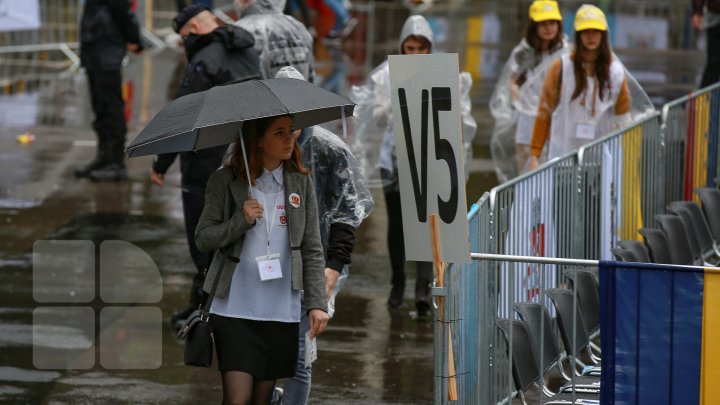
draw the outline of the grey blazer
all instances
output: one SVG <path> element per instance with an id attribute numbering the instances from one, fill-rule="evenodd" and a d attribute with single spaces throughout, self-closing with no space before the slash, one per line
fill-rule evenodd
<path id="1" fill-rule="evenodd" d="M 216 277 L 220 278 L 215 296 L 223 297 L 227 294 L 236 265 L 236 261 L 242 250 L 245 234 L 252 226 L 247 223 L 242 212 L 243 203 L 249 198 L 248 185 L 244 180 L 240 180 L 233 175 L 233 169 L 223 168 L 212 174 L 207 184 L 204 208 L 196 229 L 195 240 L 199 249 L 203 251 L 216 251 L 206 277 L 203 289 L 209 292 Z M 284 170 L 284 185 L 289 237 L 292 255 L 291 274 L 292 288 L 296 290 L 304 290 L 304 307 L 308 309 L 319 309 L 327 311 L 325 295 L 324 255 L 320 237 L 316 198 L 310 176 Z M 299 195 L 300 204 L 290 204 L 289 199 L 292 194 Z M 223 267 L 222 274 L 218 274 L 221 262 L 225 263 Z"/>

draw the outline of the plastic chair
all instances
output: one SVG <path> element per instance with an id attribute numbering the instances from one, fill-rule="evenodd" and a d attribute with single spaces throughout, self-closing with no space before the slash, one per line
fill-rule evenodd
<path id="1" fill-rule="evenodd" d="M 720 242 L 720 190 L 711 188 L 700 188 L 693 190 L 699 195 L 702 202 L 702 208 L 712 233 L 714 240 Z"/>
<path id="2" fill-rule="evenodd" d="M 573 300 L 574 294 L 571 290 L 554 288 L 546 290 L 546 295 L 552 300 L 557 312 L 558 325 L 565 350 L 567 354 L 577 360 L 577 356 L 585 349 L 586 349 L 591 361 L 595 363 L 599 362 L 599 359 L 595 357 L 588 347 L 589 337 L 585 324 L 579 303 L 573 312 Z M 576 322 L 573 325 L 573 316 Z"/>
<path id="3" fill-rule="evenodd" d="M 693 263 L 694 256 L 690 247 L 687 234 L 684 226 L 679 217 L 672 215 L 660 214 L 655 216 L 656 219 L 659 223 L 662 230 L 667 238 L 670 255 L 674 264 L 687 265 Z"/>
<path id="4" fill-rule="evenodd" d="M 550 317 L 545 307 L 538 303 L 523 302 L 513 304 L 514 311 L 518 313 L 528 328 L 533 345 L 534 353 L 542 353 L 542 360 L 543 364 L 540 364 L 541 359 L 537 355 L 539 368 L 545 372 L 557 364 L 558 370 L 566 381 L 570 381 L 571 377 L 567 375 L 562 365 L 562 359 L 561 352 L 557 344 L 557 339 L 550 321 Z"/>
<path id="5" fill-rule="evenodd" d="M 682 205 L 678 205 L 679 202 L 675 202 L 668 207 L 668 211 L 678 217 L 685 231 L 690 251 L 694 260 L 702 256 L 702 250 L 696 232 L 694 223 L 690 214 Z"/>
<path id="6" fill-rule="evenodd" d="M 640 261 L 632 250 L 617 248 L 611 248 L 611 252 L 618 261 L 627 262 L 640 262 Z"/>
<path id="7" fill-rule="evenodd" d="M 497 319 L 496 324 L 501 331 L 507 344 L 508 350 L 512 350 L 512 369 L 513 379 L 522 403 L 527 405 L 524 396 L 524 392 L 527 391 L 534 382 L 539 379 L 540 375 L 538 364 L 532 349 L 532 344 L 527 326 L 524 322 L 517 320 L 501 319 Z M 512 341 L 510 340 L 511 332 L 512 327 Z"/>
<path id="8" fill-rule="evenodd" d="M 652 262 L 662 264 L 673 264 L 673 262 L 669 252 L 669 248 L 667 239 L 665 235 L 661 230 L 652 228 L 643 228 L 638 231 L 644 238 L 649 248 Z"/>
<path id="9" fill-rule="evenodd" d="M 631 251 L 635 256 L 639 262 L 647 263 L 651 262 L 648 251 L 646 247 L 642 242 L 635 240 L 623 240 L 618 243 L 620 248 Z"/>
<path id="10" fill-rule="evenodd" d="M 689 217 L 694 227 L 694 233 L 698 241 L 703 261 L 707 260 L 712 263 L 716 263 L 720 257 L 720 252 L 711 232 L 710 227 L 699 205 L 694 202 L 687 201 L 673 203 L 679 211 L 685 211 L 685 215 Z"/>

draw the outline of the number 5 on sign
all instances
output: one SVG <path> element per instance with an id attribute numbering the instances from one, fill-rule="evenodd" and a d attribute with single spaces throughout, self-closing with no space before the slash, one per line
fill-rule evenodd
<path id="1" fill-rule="evenodd" d="M 424 261 L 433 261 L 432 246 L 428 222 L 430 213 L 436 212 L 440 220 L 438 224 L 443 262 L 466 263 L 470 262 L 464 171 L 464 157 L 459 86 L 458 54 L 439 54 L 435 55 L 394 55 L 389 57 L 390 76 L 396 150 L 400 184 L 402 215 L 407 260 Z"/>

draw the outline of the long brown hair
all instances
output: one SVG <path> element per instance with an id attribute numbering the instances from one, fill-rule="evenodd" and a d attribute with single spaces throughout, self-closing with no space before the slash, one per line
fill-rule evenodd
<path id="1" fill-rule="evenodd" d="M 541 52 L 541 40 L 537 34 L 539 23 L 531 19 L 529 19 L 524 36 L 526 43 L 537 52 Z M 548 52 L 552 53 L 556 49 L 561 45 L 563 37 L 562 25 L 560 21 L 552 20 L 557 24 L 558 28 L 557 34 L 550 42 L 548 46 Z"/>
<path id="2" fill-rule="evenodd" d="M 611 84 L 610 79 L 610 66 L 612 58 L 607 31 L 601 31 L 602 35 L 601 43 L 598 52 L 598 56 L 594 63 L 594 74 L 598 82 L 599 97 L 602 101 L 606 90 L 610 88 Z M 575 78 L 575 88 L 571 98 L 574 100 L 586 90 L 587 84 L 587 80 L 585 70 L 583 66 L 584 55 L 586 51 L 580 36 L 581 32 L 575 31 L 575 49 L 573 62 Z"/>
<path id="3" fill-rule="evenodd" d="M 284 116 L 275 116 L 244 122 L 242 132 L 248 156 L 248 164 L 250 172 L 251 184 L 254 185 L 256 178 L 262 174 L 263 170 L 262 153 L 258 145 L 260 140 L 275 121 Z M 303 166 L 302 161 L 301 148 L 296 140 L 291 157 L 291 158 L 282 162 L 284 170 L 291 172 L 297 172 L 306 175 L 310 172 Z M 245 167 L 242 154 L 243 150 L 238 140 L 234 142 L 232 155 L 229 166 L 233 168 L 238 177 L 242 179 L 247 179 Z M 284 115 L 291 118 L 290 115 Z"/>
<path id="4" fill-rule="evenodd" d="M 523 66 L 520 62 L 521 68 L 521 72 L 516 80 L 517 86 L 522 86 L 525 82 L 530 69 L 538 66 L 542 61 L 542 57 L 541 40 L 538 35 L 537 32 L 539 24 L 530 18 L 525 31 L 524 38 L 527 44 L 534 50 L 532 55 L 526 54 L 522 56 L 518 54 L 518 58 L 527 59 L 531 65 L 527 66 Z M 547 51 L 551 54 L 562 47 L 563 41 L 563 37 L 562 26 L 560 22 L 555 20 L 558 26 L 558 30 L 556 36 L 552 39 L 548 45 Z"/>

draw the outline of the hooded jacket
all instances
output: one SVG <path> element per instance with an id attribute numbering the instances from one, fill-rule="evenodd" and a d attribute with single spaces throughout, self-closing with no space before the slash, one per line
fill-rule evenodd
<path id="1" fill-rule="evenodd" d="M 255 39 L 255 48 L 259 54 L 262 78 L 266 79 L 273 78 L 282 67 L 291 66 L 298 70 L 312 84 L 314 76 L 313 38 L 304 25 L 293 17 L 283 14 L 286 0 L 255 0 L 245 7 L 239 6 L 236 0 L 236 6 L 242 17 L 234 24 L 251 32 Z"/>
<path id="2" fill-rule="evenodd" d="M 130 10 L 130 0 L 87 0 L 84 7 L 80 25 L 81 65 L 87 69 L 108 70 L 119 70 L 123 59 L 126 53 L 126 43 L 140 44 L 140 36 L 139 27 L 136 17 Z"/>
<path id="3" fill-rule="evenodd" d="M 382 185 L 397 190 L 398 184 L 398 177 L 393 124 L 392 103 L 389 68 L 387 60 L 372 71 L 365 85 L 353 87 L 350 99 L 357 104 L 355 115 L 360 123 L 356 131 L 355 142 L 351 149 L 360 157 L 361 163 L 366 173 L 372 173 L 371 165 L 377 164 L 380 169 L 386 172 L 380 180 Z M 471 114 L 471 102 L 469 94 L 472 86 L 472 79 L 469 73 L 461 72 L 459 77 L 463 139 L 465 150 L 465 162 L 466 180 L 468 176 L 468 167 L 472 154 L 472 142 L 478 125 Z M 432 52 L 435 44 L 432 30 L 427 20 L 423 16 L 415 15 L 409 17 L 404 23 L 398 42 L 398 53 L 402 54 L 402 45 L 411 36 L 423 37 L 430 42 Z M 379 152 L 376 157 L 370 153 L 367 145 L 380 143 Z M 382 139 L 378 139 L 376 135 L 382 133 Z M 363 155 L 357 152 L 364 151 L 368 152 Z M 375 178 L 370 178 L 371 183 Z"/>
<path id="4" fill-rule="evenodd" d="M 186 95 L 207 90 L 215 86 L 259 77 L 260 73 L 258 56 L 253 47 L 254 39 L 250 33 L 238 27 L 230 25 L 220 27 L 206 35 L 192 35 L 186 41 L 185 46 L 189 63 L 186 69 L 176 98 Z M 191 184 L 201 184 L 203 189 L 210 175 L 220 167 L 226 146 L 221 146 L 202 150 L 181 153 L 181 168 L 183 183 L 186 188 Z M 163 175 L 175 160 L 177 153 L 160 154 L 153 165 L 153 171 Z M 193 191 L 203 193 L 202 189 Z"/>

